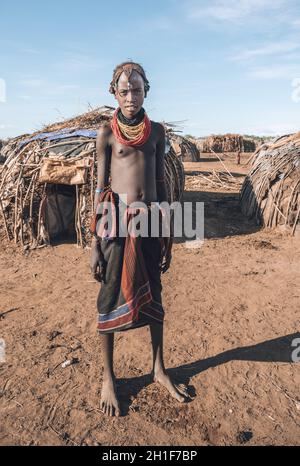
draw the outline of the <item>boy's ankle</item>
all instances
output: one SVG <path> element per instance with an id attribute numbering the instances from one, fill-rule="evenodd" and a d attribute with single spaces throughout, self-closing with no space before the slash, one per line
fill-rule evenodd
<path id="1" fill-rule="evenodd" d="M 115 382 L 116 378 L 114 374 L 115 373 L 104 373 L 103 376 L 103 382 Z"/>

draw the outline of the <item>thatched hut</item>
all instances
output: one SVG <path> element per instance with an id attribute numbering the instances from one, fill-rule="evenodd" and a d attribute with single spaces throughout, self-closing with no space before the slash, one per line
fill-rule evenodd
<path id="1" fill-rule="evenodd" d="M 95 142 L 99 126 L 110 120 L 114 109 L 109 107 L 102 107 L 71 119 L 45 127 L 42 131 L 12 139 L 4 148 L 6 160 L 0 169 L 0 237 L 4 236 L 31 249 L 48 244 L 62 236 L 73 236 L 79 245 L 84 246 L 88 244 L 90 239 L 89 225 L 94 207 L 94 191 L 96 183 L 97 163 Z M 182 164 L 171 148 L 166 155 L 166 180 L 169 202 L 180 200 L 184 185 L 184 170 Z"/>
<path id="2" fill-rule="evenodd" d="M 255 152 L 257 145 L 254 139 L 247 138 L 243 137 L 243 145 L 242 152 Z"/>
<path id="3" fill-rule="evenodd" d="M 175 153 L 180 160 L 184 162 L 190 161 L 188 162 L 195 162 L 200 161 L 200 151 L 194 142 L 188 138 L 181 135 L 177 134 L 172 130 L 168 129 L 167 132 L 171 145 Z"/>
<path id="4" fill-rule="evenodd" d="M 229 152 L 239 152 L 237 151 L 246 152 L 254 152 L 256 147 L 255 143 L 256 142 L 248 138 L 244 138 L 242 135 L 229 133 L 222 135 L 212 135 L 206 138 L 202 142 L 202 151 L 208 153 L 213 151 L 218 153 Z"/>
<path id="5" fill-rule="evenodd" d="M 4 163 L 5 159 L 5 157 L 6 156 L 2 155 L 2 150 L 3 150 L 5 145 L 5 141 L 4 141 L 0 139 L 0 164 Z"/>
<path id="6" fill-rule="evenodd" d="M 300 220 L 299 216 L 300 212 L 300 132 L 294 134 L 281 137 L 274 142 L 264 144 L 257 149 L 252 158 L 252 163 L 249 174 L 246 177 L 241 190 L 240 197 L 241 207 L 244 214 L 251 218 L 255 218 L 258 224 L 273 228 L 279 226 L 290 231 L 293 235 L 299 225 Z"/>

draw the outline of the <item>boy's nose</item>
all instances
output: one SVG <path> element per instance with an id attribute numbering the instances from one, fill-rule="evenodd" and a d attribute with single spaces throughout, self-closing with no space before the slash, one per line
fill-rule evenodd
<path id="1" fill-rule="evenodd" d="M 130 102 L 135 102 L 136 98 L 134 94 L 131 90 L 129 90 L 126 97 L 127 97 L 127 101 Z"/>

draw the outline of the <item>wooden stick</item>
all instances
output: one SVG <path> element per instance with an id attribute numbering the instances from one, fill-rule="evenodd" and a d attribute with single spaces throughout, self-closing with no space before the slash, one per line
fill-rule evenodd
<path id="1" fill-rule="evenodd" d="M 29 223 L 31 231 L 32 239 L 34 236 L 33 220 L 32 215 L 33 217 L 33 199 L 35 191 L 35 180 L 37 177 L 37 172 L 33 177 L 32 190 L 30 199 L 29 214 Z"/>
<path id="2" fill-rule="evenodd" d="M 45 183 L 43 189 L 42 197 L 40 202 L 39 209 L 38 219 L 37 232 L 37 236 L 36 240 L 37 246 L 40 238 L 41 220 L 42 211 L 43 205 L 45 199 L 45 195 L 46 187 L 47 183 Z"/>
<path id="3" fill-rule="evenodd" d="M 91 204 L 92 208 L 91 209 L 93 213 L 94 211 L 94 171 L 95 157 L 95 153 L 93 153 L 93 155 L 90 172 L 91 180 Z"/>
<path id="4" fill-rule="evenodd" d="M 295 191 L 300 181 L 299 179 L 294 186 L 292 190 L 291 195 L 290 194 L 287 210 L 287 215 L 285 225 L 287 224 L 289 215 L 289 211 L 291 203 L 291 201 L 293 197 Z"/>
<path id="5" fill-rule="evenodd" d="M 225 185 L 219 177 L 215 171 L 214 169 L 213 172 L 214 176 L 218 179 L 222 186 L 225 187 Z"/>
<path id="6" fill-rule="evenodd" d="M 6 219 L 4 211 L 1 196 L 0 199 L 0 208 L 4 221 L 5 228 L 8 240 L 10 241 L 11 240 L 8 228 Z"/>
<path id="7" fill-rule="evenodd" d="M 17 243 L 17 236 L 18 216 L 18 196 L 20 181 L 22 176 L 23 170 L 23 168 L 21 167 L 19 175 L 17 182 L 15 196 L 15 208 L 14 213 L 15 211 L 14 228 L 14 242 Z"/>
<path id="8" fill-rule="evenodd" d="M 79 240 L 78 223 L 78 186 L 76 185 L 76 195 L 75 212 L 75 225 L 76 233 L 77 245 L 79 244 Z"/>
<path id="9" fill-rule="evenodd" d="M 299 206 L 295 220 L 292 230 L 292 235 L 294 235 L 296 228 L 296 227 L 298 220 L 300 212 L 300 206 Z"/>
<path id="10" fill-rule="evenodd" d="M 22 246 L 24 246 L 24 240 L 23 235 L 24 231 L 23 230 L 23 198 L 22 200 L 23 194 L 23 188 L 21 184 L 20 189 L 20 223 L 20 237 Z"/>
<path id="11" fill-rule="evenodd" d="M 83 246 L 82 236 L 81 225 L 81 197 L 82 195 L 80 189 L 78 185 L 76 185 L 76 196 L 78 199 L 78 211 L 77 209 L 78 215 L 78 223 L 79 239 L 81 247 Z"/>
<path id="12" fill-rule="evenodd" d="M 234 178 L 230 171 L 228 170 L 226 166 L 221 159 L 213 149 L 210 150 L 216 155 L 216 156 L 219 160 L 225 169 L 228 174 L 233 178 Z"/>

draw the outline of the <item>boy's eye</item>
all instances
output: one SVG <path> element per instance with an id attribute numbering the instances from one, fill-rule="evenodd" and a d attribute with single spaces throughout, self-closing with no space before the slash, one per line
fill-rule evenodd
<path id="1" fill-rule="evenodd" d="M 139 88 L 137 89 L 133 89 L 132 91 L 133 95 L 141 95 L 142 91 L 143 90 Z M 119 95 L 122 97 L 126 97 L 129 91 L 127 90 L 119 90 Z"/>

